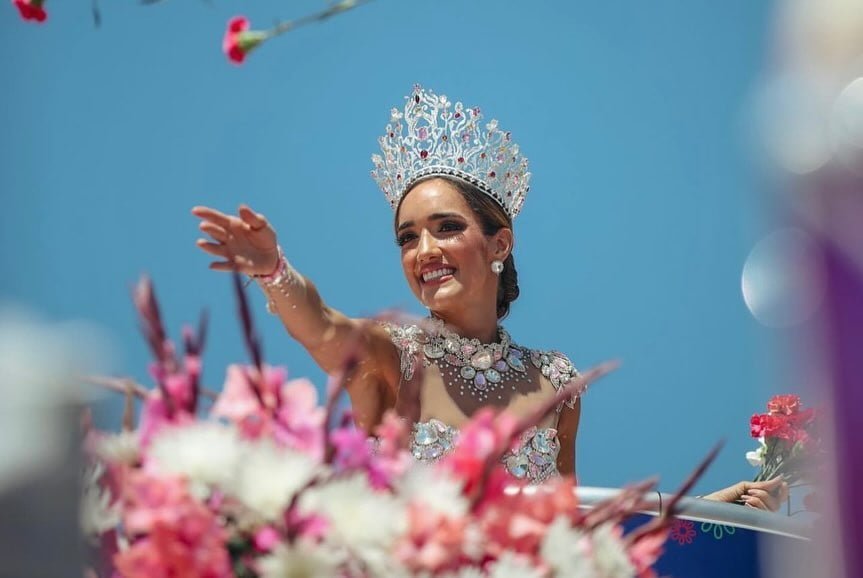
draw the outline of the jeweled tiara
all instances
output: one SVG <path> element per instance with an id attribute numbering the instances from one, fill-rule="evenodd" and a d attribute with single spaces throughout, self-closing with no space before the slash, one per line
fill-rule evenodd
<path id="1" fill-rule="evenodd" d="M 507 214 L 514 219 L 520 211 L 529 188 L 528 160 L 520 153 L 519 146 L 511 141 L 510 133 L 499 129 L 497 119 L 481 125 L 482 115 L 479 108 L 465 108 L 461 102 L 451 103 L 444 94 L 439 96 L 415 84 L 412 94 L 407 97 L 403 112 L 394 107 L 385 133 L 379 140 L 383 156 L 376 154 L 371 157 L 375 167 L 371 174 L 395 210 L 406 192 L 418 179 L 432 175 L 447 175 L 456 177 L 474 185 L 499 203 Z"/>

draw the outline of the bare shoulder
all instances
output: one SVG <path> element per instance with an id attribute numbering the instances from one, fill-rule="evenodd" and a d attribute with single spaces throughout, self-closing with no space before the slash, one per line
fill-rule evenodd
<path id="1" fill-rule="evenodd" d="M 529 357 L 533 366 L 540 370 L 541 374 L 551 383 L 555 390 L 559 390 L 567 386 L 573 379 L 578 378 L 580 374 L 568 356 L 556 350 L 550 350 L 528 349 Z M 583 390 L 579 390 L 568 400 L 564 404 L 570 408 L 574 408 L 577 401 L 583 392 Z"/>

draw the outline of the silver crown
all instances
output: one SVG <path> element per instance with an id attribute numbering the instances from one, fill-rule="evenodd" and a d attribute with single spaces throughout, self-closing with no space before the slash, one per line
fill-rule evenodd
<path id="1" fill-rule="evenodd" d="M 512 219 L 518 215 L 529 189 L 528 160 L 520 154 L 519 145 L 512 143 L 510 132 L 500 130 L 496 119 L 481 127 L 482 116 L 479 108 L 465 108 L 461 102 L 451 103 L 445 95 L 438 95 L 415 84 L 412 94 L 407 97 L 403 112 L 393 107 L 386 133 L 379 140 L 383 156 L 375 154 L 371 157 L 375 167 L 371 174 L 395 210 L 404 194 L 418 180 L 429 175 L 447 175 L 456 177 L 474 185 L 497 201 Z"/>

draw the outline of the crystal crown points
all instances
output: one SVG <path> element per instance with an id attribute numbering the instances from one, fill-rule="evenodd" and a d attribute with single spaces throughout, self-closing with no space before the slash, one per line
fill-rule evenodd
<path id="1" fill-rule="evenodd" d="M 520 211 L 529 187 L 528 161 L 521 153 L 518 145 L 512 142 L 510 133 L 499 128 L 497 119 L 482 125 L 482 114 L 478 107 L 467 108 L 460 102 L 453 103 L 444 95 L 438 95 L 415 84 L 413 91 L 406 99 L 404 110 L 392 109 L 390 121 L 383 136 L 379 138 L 382 155 L 376 154 L 371 157 L 375 167 L 371 173 L 393 209 L 397 208 L 406 191 L 421 178 L 433 175 L 446 175 L 458 178 L 472 184 L 498 202 L 510 218 L 514 219 Z"/>

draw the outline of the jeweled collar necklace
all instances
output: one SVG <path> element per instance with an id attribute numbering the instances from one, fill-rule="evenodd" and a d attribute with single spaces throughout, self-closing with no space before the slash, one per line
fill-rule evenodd
<path id="1" fill-rule="evenodd" d="M 432 317 L 429 321 L 427 333 L 428 338 L 421 350 L 429 362 L 436 363 L 449 386 L 458 386 L 462 395 L 468 394 L 484 402 L 493 394 L 502 399 L 501 390 L 508 385 L 516 391 L 516 382 L 526 380 L 525 349 L 513 343 L 509 334 L 503 327 L 498 327 L 499 343 L 482 344 L 477 338 L 470 339 L 462 337 L 446 327 L 442 320 Z"/>

